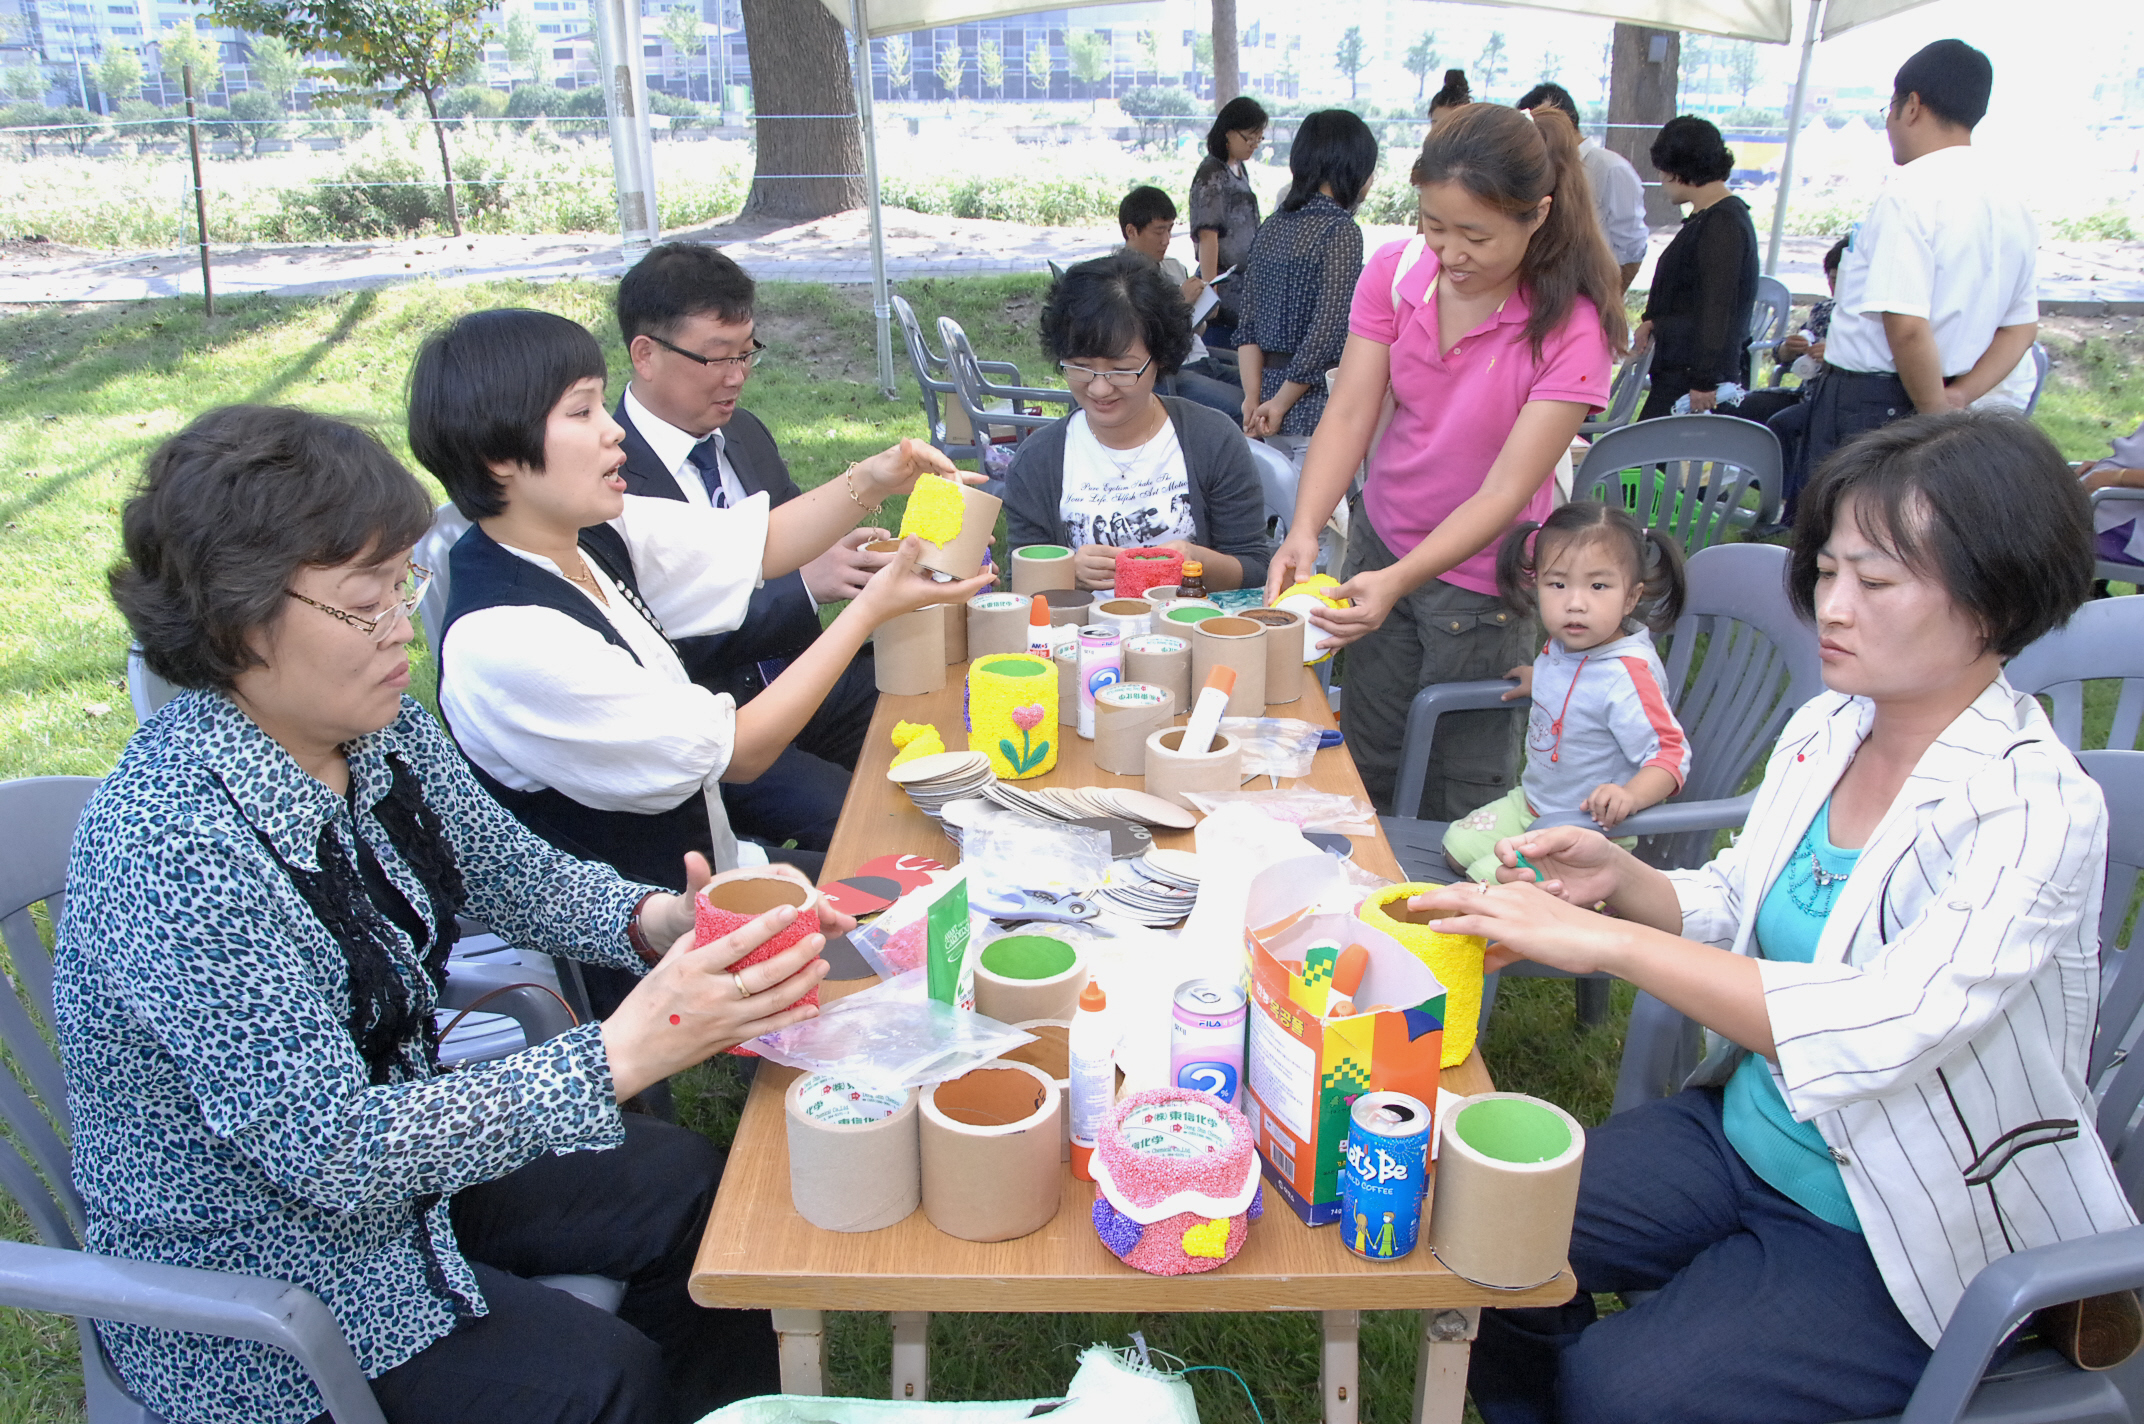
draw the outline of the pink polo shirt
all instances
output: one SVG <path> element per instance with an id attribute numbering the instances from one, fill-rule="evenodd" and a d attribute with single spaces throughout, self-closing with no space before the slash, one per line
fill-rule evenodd
<path id="1" fill-rule="evenodd" d="M 1612 355 L 1593 302 L 1579 296 L 1564 324 L 1545 340 L 1541 359 L 1534 359 L 1524 328 L 1530 311 L 1524 289 L 1516 290 L 1499 311 L 1440 355 L 1435 285 L 1440 263 L 1428 250 L 1402 280 L 1397 312 L 1393 300 L 1393 279 L 1405 242 L 1382 247 L 1366 264 L 1357 285 L 1350 317 L 1350 333 L 1388 346 L 1396 414 L 1371 458 L 1363 501 L 1372 527 L 1395 557 L 1403 557 L 1481 486 L 1526 402 L 1559 399 L 1605 409 L 1611 375 Z M 1443 574 L 1444 581 L 1483 594 L 1496 593 L 1493 544 Z M 1543 468 L 1539 489 L 1520 518 L 1543 520 L 1551 509 L 1550 469 Z"/>

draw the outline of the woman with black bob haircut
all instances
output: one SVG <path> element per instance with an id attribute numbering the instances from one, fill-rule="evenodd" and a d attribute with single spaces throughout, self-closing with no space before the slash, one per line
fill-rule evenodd
<path id="1" fill-rule="evenodd" d="M 1189 191 L 1189 221 L 1198 261 L 1198 275 L 1210 283 L 1224 271 L 1241 270 L 1260 222 L 1260 204 L 1245 167 L 1264 141 L 1269 115 L 1255 99 L 1241 94 L 1222 105 L 1206 137 L 1206 154 L 1195 173 Z M 1217 289 L 1219 305 L 1210 316 L 1202 335 L 1208 346 L 1233 347 L 1236 313 L 1228 283 Z"/>
<path id="2" fill-rule="evenodd" d="M 1623 978 L 1709 1029 L 1714 1050 L 1679 1093 L 1618 1113 L 1588 1133 L 1570 1256 L 1578 1294 L 1560 1308 L 1484 1311 L 1469 1392 L 1488 1424 L 1554 1420 L 1798 1424 L 1894 1415 L 1912 1394 L 1969 1281 L 2007 1253 L 2128 1228 L 2135 1216 L 2097 1133 L 2087 1070 L 2100 996 L 2099 925 L 2109 834 L 2104 798 L 2032 698 L 2007 683 L 2003 661 L 2064 621 L 2087 597 L 2094 563 L 2087 502 L 2048 437 L 2012 415 L 1965 412 L 1914 416 L 1857 438 L 1826 463 L 1799 507 L 1788 588 L 1819 639 L 1826 689 L 1793 714 L 1777 741 L 1741 837 L 1701 869 L 1653 870 L 1591 829 L 1533 829 L 1496 846 L 1501 884 L 1429 893 L 1413 906 L 1454 913 L 1443 928 L 1490 938 L 1490 967 L 1516 959 Z M 2138 1304 L 2131 1292 L 2086 1302 L 2072 1357 L 2104 1369 L 2135 1348 Z M 1649 1298 L 1596 1320 L 1595 1293 L 1644 1290 Z"/>
<path id="3" fill-rule="evenodd" d="M 1748 204 L 1727 189 L 1734 159 L 1714 124 L 1685 114 L 1663 125 L 1649 152 L 1661 176 L 1662 192 L 1692 210 L 1658 261 L 1644 316 L 1634 336 L 1635 349 L 1656 341 L 1649 395 L 1640 419 L 1671 414 L 1686 393 L 1691 414 L 1714 410 L 1720 385 L 1747 383 L 1750 312 L 1755 301 L 1759 274 L 1756 236 Z"/>
<path id="4" fill-rule="evenodd" d="M 1008 475 L 1005 499 L 1010 545 L 1057 544 L 1073 548 L 1079 588 L 1113 588 L 1118 548 L 1168 546 L 1203 564 L 1209 589 L 1255 587 L 1264 580 L 1267 552 L 1263 487 L 1241 431 L 1229 417 L 1188 400 L 1155 394 L 1155 381 L 1173 373 L 1191 349 L 1188 310 L 1176 288 L 1150 261 L 1127 252 L 1076 265 L 1052 286 L 1041 319 L 1041 348 L 1059 365 L 1080 408 L 1022 440 Z"/>
<path id="5" fill-rule="evenodd" d="M 1325 372 L 1338 364 L 1347 338 L 1349 301 L 1362 267 L 1364 237 L 1353 215 L 1374 176 L 1378 152 L 1377 141 L 1361 118 L 1348 110 L 1317 111 L 1303 118 L 1290 153 L 1292 181 L 1277 212 L 1260 227 L 1243 274 L 1237 281 L 1239 362 L 1244 392 L 1244 431 L 1253 437 L 1288 436 L 1293 456 L 1316 428 L 1326 402 Z"/>
<path id="6" fill-rule="evenodd" d="M 290 409 L 237 405 L 208 412 L 156 450 L 121 518 L 125 554 L 109 576 L 113 596 L 153 671 L 185 688 L 137 732 L 85 810 L 74 845 L 53 984 L 89 1250 L 119 1257 L 289 1280 L 326 1301 L 393 1424 L 473 1418 L 663 1424 L 778 1385 L 775 1342 L 764 1313 L 701 1311 L 685 1287 L 723 1159 L 695 1133 L 619 1110 L 621 1101 L 699 1060 L 816 1012 L 795 1002 L 825 975 L 819 935 L 748 970 L 730 966 L 794 917 L 785 910 L 695 950 L 691 901 L 562 853 L 527 831 L 482 790 L 409 688 L 411 613 L 431 574 L 410 560 L 430 515 L 426 493 L 376 438 L 346 423 Z M 514 945 L 642 976 L 614 1013 L 510 1056 L 442 1073 L 432 1025 L 460 912 L 476 917 Z M 128 1391 L 162 1417 L 191 1424 L 305 1424 L 324 1404 L 298 1362 L 261 1343 L 103 1323 L 98 1332 Z M 602 1274 L 628 1282 L 616 1316 L 527 1279 L 549 1273 Z"/>

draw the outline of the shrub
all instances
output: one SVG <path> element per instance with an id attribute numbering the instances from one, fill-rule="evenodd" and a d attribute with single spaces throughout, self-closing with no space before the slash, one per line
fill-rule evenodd
<path id="1" fill-rule="evenodd" d="M 1189 117 L 1199 112 L 1196 102 L 1187 91 L 1177 86 L 1141 87 L 1133 89 L 1122 97 L 1119 104 L 1125 113 L 1139 117 Z"/>
<path id="2" fill-rule="evenodd" d="M 559 118 L 567 113 L 571 95 L 549 84 L 526 83 L 516 86 L 508 98 L 504 112 L 507 117 L 525 121 L 515 126 L 525 132 L 536 118 Z"/>
<path id="3" fill-rule="evenodd" d="M 443 119 L 484 118 L 498 118 L 507 115 L 509 99 L 507 95 L 486 85 L 470 84 L 450 89 L 438 102 L 438 112 Z"/>
<path id="4" fill-rule="evenodd" d="M 273 95 L 264 90 L 247 90 L 233 96 L 229 111 L 231 120 L 230 131 L 239 142 L 241 153 L 249 147 L 255 156 L 259 155 L 262 142 L 281 138 L 285 131 L 283 106 Z"/>
<path id="5" fill-rule="evenodd" d="M 701 119 L 703 111 L 700 105 L 690 100 L 661 91 L 651 91 L 648 95 L 648 106 L 651 113 L 669 117 L 672 131 L 679 131 L 689 128 Z"/>
<path id="6" fill-rule="evenodd" d="M 119 123 L 115 136 L 138 143 L 170 140 L 182 137 L 184 131 L 183 112 L 175 119 L 172 112 L 142 99 L 130 99 L 119 102 L 115 117 Z"/>
<path id="7" fill-rule="evenodd" d="M 2140 235 L 2140 224 L 2129 213 L 2111 205 L 2094 214 L 2053 219 L 2048 226 L 2051 234 L 2062 239 L 2076 241 L 2108 240 L 2115 241 L 2136 241 Z"/>

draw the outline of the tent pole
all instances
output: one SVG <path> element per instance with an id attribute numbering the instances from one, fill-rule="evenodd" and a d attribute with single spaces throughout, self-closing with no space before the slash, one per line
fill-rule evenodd
<path id="1" fill-rule="evenodd" d="M 889 400 L 897 398 L 890 329 L 892 315 L 884 246 L 879 176 L 876 162 L 870 44 L 865 0 L 850 0 L 856 60 L 853 66 L 859 120 L 862 127 L 862 148 L 868 194 L 874 314 L 879 382 L 883 396 Z"/>
<path id="2" fill-rule="evenodd" d="M 1803 122 L 1814 50 L 1820 31 L 1820 21 L 1824 0 L 1810 0 L 1806 31 L 1803 42 L 1798 75 L 1787 122 L 1788 131 L 1772 218 L 1765 267 L 1766 275 L 1776 275 L 1783 238 L 1786 213 L 1792 191 L 1795 149 Z"/>
<path id="3" fill-rule="evenodd" d="M 603 67 L 606 118 L 611 145 L 623 256 L 629 265 L 660 240 L 660 224 L 655 185 L 640 7 L 637 0 L 594 0 L 590 7 L 596 22 Z"/>

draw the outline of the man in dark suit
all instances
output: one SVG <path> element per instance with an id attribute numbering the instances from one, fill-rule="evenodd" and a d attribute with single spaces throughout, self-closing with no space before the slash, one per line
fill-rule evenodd
<path id="1" fill-rule="evenodd" d="M 754 283 L 732 260 L 707 244 L 673 243 L 656 246 L 627 273 L 616 292 L 617 315 L 635 373 L 613 414 L 625 430 L 623 476 L 630 494 L 724 507 L 763 492 L 776 507 L 800 494 L 767 426 L 738 403 L 760 345 L 754 334 Z M 793 839 L 805 851 L 824 851 L 831 835 L 877 700 L 871 650 L 864 648 L 791 746 L 754 782 L 722 786 L 734 830 L 776 848 Z M 862 544 L 889 536 L 884 528 L 858 528 L 802 570 L 768 581 L 754 595 L 744 624 L 728 634 L 676 640 L 681 660 L 694 682 L 746 704 L 820 633 L 818 605 L 851 598 L 890 556 L 865 552 Z"/>

